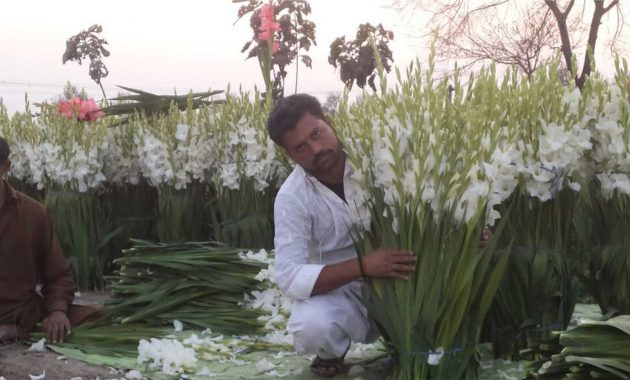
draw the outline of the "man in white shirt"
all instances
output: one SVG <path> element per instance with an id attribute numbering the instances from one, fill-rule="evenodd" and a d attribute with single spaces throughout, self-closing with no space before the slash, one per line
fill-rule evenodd
<path id="1" fill-rule="evenodd" d="M 293 334 L 296 350 L 301 353 L 312 353 L 317 355 L 310 368 L 315 374 L 327 377 L 335 376 L 342 370 L 344 357 L 352 341 L 366 342 L 375 339 L 375 332 L 358 295 L 362 293 L 363 284 L 362 277 L 388 277 L 403 280 L 416 268 L 416 257 L 412 252 L 378 249 L 359 260 L 353 244 L 352 235 L 353 224 L 349 216 L 348 204 L 355 204 L 346 198 L 346 189 L 352 184 L 351 170 L 341 143 L 325 116 L 318 100 L 310 95 L 296 94 L 280 100 L 269 116 L 268 129 L 271 139 L 284 150 L 297 165 L 281 187 L 275 201 L 274 211 L 275 223 L 275 277 L 281 291 L 294 301 L 287 329 Z"/>

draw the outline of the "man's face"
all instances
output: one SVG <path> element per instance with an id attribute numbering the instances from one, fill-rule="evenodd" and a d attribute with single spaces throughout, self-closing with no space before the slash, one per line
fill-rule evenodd
<path id="1" fill-rule="evenodd" d="M 299 121 L 294 129 L 286 131 L 282 137 L 282 144 L 290 158 L 308 172 L 316 176 L 319 174 L 325 174 L 339 163 L 343 156 L 341 145 L 332 127 L 322 120 L 307 112 Z"/>

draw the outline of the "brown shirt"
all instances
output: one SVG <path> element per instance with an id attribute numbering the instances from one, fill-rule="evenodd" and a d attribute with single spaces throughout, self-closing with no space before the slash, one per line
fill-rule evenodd
<path id="1" fill-rule="evenodd" d="M 53 311 L 62 311 L 66 313 L 74 297 L 74 281 L 70 267 L 63 255 L 58 241 L 53 232 L 52 225 L 46 207 L 22 193 L 14 190 L 5 181 L 6 199 L 0 211 L 0 323 L 13 323 L 21 313 L 21 309 L 32 303 L 40 297 L 35 291 L 37 283 L 42 283 L 43 307 L 44 317 Z"/>

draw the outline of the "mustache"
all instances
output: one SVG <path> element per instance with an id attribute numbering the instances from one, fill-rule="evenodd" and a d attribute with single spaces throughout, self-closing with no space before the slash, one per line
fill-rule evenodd
<path id="1" fill-rule="evenodd" d="M 326 155 L 334 153 L 335 152 L 331 149 L 325 149 L 327 150 L 322 150 L 322 151 L 316 154 L 313 160 L 313 165 L 317 165 L 322 157 L 326 156 Z"/>

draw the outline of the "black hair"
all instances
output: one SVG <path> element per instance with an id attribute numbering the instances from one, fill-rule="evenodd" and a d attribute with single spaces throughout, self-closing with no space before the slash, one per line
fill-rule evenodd
<path id="1" fill-rule="evenodd" d="M 0 136 L 0 164 L 1 164 L 5 163 L 8 159 L 10 152 L 9 146 L 7 142 L 4 138 Z"/>
<path id="2" fill-rule="evenodd" d="M 282 137 L 286 131 L 294 129 L 297 124 L 304 115 L 308 113 L 317 118 L 324 121 L 330 125 L 325 115 L 321 105 L 316 97 L 306 94 L 294 94 L 279 100 L 273 108 L 269 116 L 267 126 L 268 132 L 270 137 L 277 145 L 282 146 Z"/>

